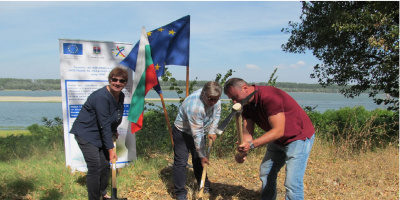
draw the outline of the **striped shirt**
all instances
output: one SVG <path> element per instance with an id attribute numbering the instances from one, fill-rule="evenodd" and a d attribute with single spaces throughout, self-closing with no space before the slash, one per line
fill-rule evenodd
<path id="1" fill-rule="evenodd" d="M 214 106 L 208 106 L 203 102 L 201 97 L 202 89 L 199 89 L 187 97 L 182 104 L 178 112 L 177 118 L 174 123 L 178 130 L 179 130 L 193 136 L 196 149 L 200 157 L 205 157 L 205 142 L 204 137 L 206 132 L 209 134 L 214 134 L 219 122 L 221 113 L 221 103 L 219 100 Z"/>

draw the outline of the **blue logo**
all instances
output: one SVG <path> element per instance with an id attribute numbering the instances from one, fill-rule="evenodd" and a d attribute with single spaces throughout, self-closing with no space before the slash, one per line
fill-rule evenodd
<path id="1" fill-rule="evenodd" d="M 83 46 L 82 44 L 70 43 L 63 43 L 63 50 L 64 54 L 81 55 L 83 55 Z"/>

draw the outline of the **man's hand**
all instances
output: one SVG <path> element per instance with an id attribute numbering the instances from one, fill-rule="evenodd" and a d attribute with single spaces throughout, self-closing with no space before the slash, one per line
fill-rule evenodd
<path id="1" fill-rule="evenodd" d="M 250 149 L 250 143 L 248 142 L 244 142 L 238 146 L 237 149 L 239 153 L 244 153 L 248 154 L 247 153 Z"/>
<path id="2" fill-rule="evenodd" d="M 247 157 L 247 153 L 237 153 L 235 157 L 236 162 L 240 164 L 244 162 L 245 161 Z"/>
<path id="3" fill-rule="evenodd" d="M 206 157 L 201 157 L 201 163 L 203 167 L 207 164 L 209 165 L 210 164 L 208 158 Z"/>
<path id="4" fill-rule="evenodd" d="M 208 139 L 212 140 L 214 142 L 216 140 L 217 136 L 216 134 L 208 134 Z"/>

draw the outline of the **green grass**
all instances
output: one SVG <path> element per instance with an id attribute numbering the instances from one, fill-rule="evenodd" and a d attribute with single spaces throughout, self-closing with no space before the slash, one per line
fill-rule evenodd
<path id="1" fill-rule="evenodd" d="M 397 127 L 382 126 L 383 122 L 373 126 L 372 121 L 368 120 L 360 125 L 353 123 L 346 123 L 353 114 L 343 114 L 339 118 L 346 122 L 341 125 L 338 120 L 332 125 L 333 120 L 318 121 L 317 126 L 318 133 L 310 157 L 304 181 L 306 199 L 398 199 L 399 193 L 398 187 L 399 179 L 399 160 L 398 137 L 374 137 L 381 136 L 382 129 L 387 134 Z M 63 142 L 62 127 L 59 120 L 52 120 L 44 120 L 45 126 L 33 125 L 28 128 L 32 133 L 26 130 L 9 131 L 5 130 L 0 131 L 0 199 L 76 200 L 87 199 L 86 185 L 86 173 L 79 172 L 71 173 L 70 169 L 65 165 L 65 155 Z M 125 197 L 130 200 L 137 199 L 174 199 L 172 175 L 173 152 L 171 146 L 169 134 L 165 127 L 160 127 L 164 115 L 149 112 L 144 121 L 146 126 L 136 135 L 138 160 L 123 168 L 118 170 L 117 181 L 118 197 Z M 258 199 L 260 194 L 259 165 L 265 151 L 265 146 L 250 152 L 248 159 L 242 164 L 237 164 L 233 158 L 236 140 L 233 129 L 227 129 L 226 133 L 218 138 L 213 148 L 209 170 L 209 178 L 216 193 L 209 197 L 213 200 L 230 199 L 234 200 L 245 199 Z M 344 134 L 340 134 L 332 140 L 326 138 L 326 132 L 330 129 L 344 131 L 356 136 L 365 132 L 369 134 L 367 138 L 372 138 L 386 145 L 376 145 L 376 148 L 364 148 L 359 151 L 346 143 L 357 141 L 352 137 L 344 137 L 340 140 Z M 191 169 L 187 169 L 187 186 L 189 199 L 196 199 L 197 193 L 197 185 Z M 278 176 L 278 192 L 277 199 L 284 199 L 285 189 L 283 185 L 286 171 L 282 169 Z M 316 115 L 312 118 L 328 118 L 323 116 Z M 395 121 L 398 126 L 397 120 L 385 119 L 387 121 Z M 355 122 L 359 122 L 361 118 L 356 117 Z M 111 183 L 109 189 L 109 195 L 111 188 Z M 374 119 L 378 119 L 374 114 Z"/>
<path id="2" fill-rule="evenodd" d="M 83 199 L 81 198 L 87 194 L 84 185 L 84 181 L 80 181 L 84 175 L 80 173 L 71 174 L 65 164 L 65 159 L 64 152 L 58 149 L 35 155 L 25 159 L 12 158 L 8 161 L 0 163 L 0 171 L 2 175 L 0 179 L 0 199 L 46 199 L 50 200 L 63 199 Z"/>
<path id="3" fill-rule="evenodd" d="M 395 199 L 400 195 L 398 189 L 399 173 L 399 159 L 398 148 L 394 146 L 374 152 L 362 153 L 353 157 L 338 156 L 333 148 L 327 144 L 317 139 L 311 154 L 305 178 L 305 194 L 308 199 Z M 86 182 L 86 174 L 81 172 L 70 173 L 69 169 L 65 166 L 65 156 L 63 146 L 58 144 L 50 145 L 33 149 L 31 156 L 20 159 L 12 154 L 9 160 L 0 160 L 0 199 L 80 200 L 87 198 L 85 182 Z M 118 197 L 124 197 L 130 200 L 137 199 L 161 199 L 170 200 L 174 199 L 172 177 L 173 152 L 157 154 L 148 157 L 138 155 L 139 159 L 130 165 L 118 170 L 117 181 Z M 228 199 L 258 199 L 260 184 L 258 177 L 259 163 L 263 153 L 251 152 L 247 161 L 242 164 L 237 164 L 232 157 L 220 158 L 212 157 L 209 172 L 209 177 L 216 192 L 211 196 L 207 196 L 203 199 L 213 199 L 217 200 Z M 187 183 L 188 195 L 189 199 L 196 199 L 197 191 L 197 185 L 193 176 L 192 169 L 187 169 Z M 278 200 L 284 199 L 285 190 L 283 184 L 286 173 L 282 169 L 278 176 Z M 109 184 L 109 195 L 111 186 Z"/>
<path id="4" fill-rule="evenodd" d="M 0 130 L 0 137 L 7 137 L 12 135 L 16 136 L 23 135 L 30 135 L 30 133 L 25 127 L 25 130 Z"/>

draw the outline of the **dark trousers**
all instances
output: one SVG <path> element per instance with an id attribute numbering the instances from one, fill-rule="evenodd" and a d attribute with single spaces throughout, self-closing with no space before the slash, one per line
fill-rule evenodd
<path id="1" fill-rule="evenodd" d="M 174 126 L 173 129 L 174 153 L 173 176 L 174 185 L 175 193 L 177 197 L 186 197 L 188 191 L 185 189 L 186 179 L 186 168 L 189 155 L 189 150 L 192 156 L 192 161 L 194 174 L 197 181 L 198 185 L 200 185 L 202 173 L 203 168 L 201 164 L 201 158 L 199 157 L 194 144 L 194 140 L 192 136 L 180 131 Z M 206 176 L 205 184 L 204 188 L 210 188 L 210 183 Z"/>
<path id="2" fill-rule="evenodd" d="M 87 176 L 87 183 L 86 183 L 88 194 L 89 200 L 99 200 L 101 196 L 107 195 L 107 189 L 110 172 L 110 168 L 109 155 L 108 150 L 104 148 L 99 148 L 88 142 L 75 134 L 75 138 L 83 154 L 88 169 Z"/>

